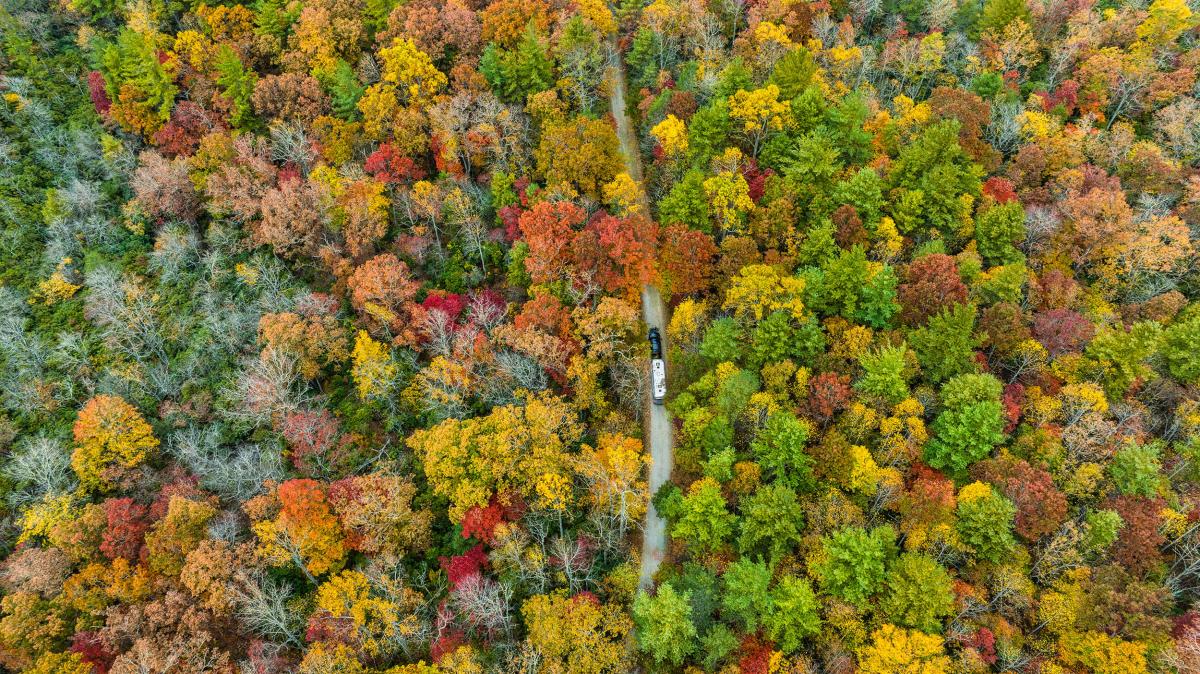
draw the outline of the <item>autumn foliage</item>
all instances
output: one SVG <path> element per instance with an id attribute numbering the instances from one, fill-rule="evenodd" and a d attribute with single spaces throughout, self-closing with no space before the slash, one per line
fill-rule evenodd
<path id="1" fill-rule="evenodd" d="M 124 473 L 146 461 L 160 445 L 152 429 L 137 410 L 123 399 L 109 395 L 100 395 L 90 399 L 79 412 L 73 428 L 75 449 L 71 457 L 71 466 L 82 485 L 91 488 L 109 488 Z"/>
<path id="2" fill-rule="evenodd" d="M 0 671 L 41 674 L 969 674 L 1189 674 L 1200 671 L 1200 20 L 1186 0 L 929 2 L 492 0 L 231 0 L 224 2 L 15 2 L 0 10 L 0 532 Z M 650 327 L 658 328 L 667 395 L 651 402 Z"/>

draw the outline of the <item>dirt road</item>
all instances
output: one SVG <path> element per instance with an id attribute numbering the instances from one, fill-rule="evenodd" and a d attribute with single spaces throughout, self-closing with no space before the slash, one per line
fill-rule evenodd
<path id="1" fill-rule="evenodd" d="M 672 443 L 672 423 L 669 415 L 662 405 L 650 404 L 646 427 L 651 457 L 649 472 L 649 494 L 653 494 L 670 479 L 673 464 Z M 653 578 L 665 554 L 665 523 L 652 504 L 648 508 L 643 528 L 643 539 L 639 587 L 649 589 L 653 584 Z M 649 327 L 656 327 L 665 337 L 665 308 L 658 289 L 648 285 L 642 288 L 641 294 L 644 320 Z"/>
<path id="2" fill-rule="evenodd" d="M 627 172 L 640 186 L 643 179 L 639 147 L 636 135 L 626 111 L 626 83 L 624 67 L 614 38 L 609 41 L 611 61 L 610 72 L 610 105 L 615 121 Z M 651 456 L 649 475 L 649 494 L 653 494 L 670 479 L 673 464 L 672 443 L 672 424 L 665 407 L 650 403 L 648 392 L 647 397 L 646 437 Z M 651 504 L 644 522 L 639 586 L 646 590 L 653 586 L 653 578 L 665 554 L 666 525 Z M 668 319 L 666 308 L 658 288 L 647 284 L 641 292 L 643 318 L 648 328 L 657 326 L 664 340 L 664 358 L 666 354 L 666 326 Z M 649 208 L 644 189 L 640 193 L 641 206 L 648 213 Z M 650 377 L 648 358 L 645 376 Z M 648 381 L 646 391 L 652 390 Z"/>

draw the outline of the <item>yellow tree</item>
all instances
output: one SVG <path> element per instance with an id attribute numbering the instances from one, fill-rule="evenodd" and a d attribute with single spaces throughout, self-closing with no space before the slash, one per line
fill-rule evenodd
<path id="1" fill-rule="evenodd" d="M 71 460 L 72 466 L 82 486 L 89 489 L 111 489 L 114 477 L 122 471 L 134 468 L 146 460 L 159 444 L 150 426 L 134 407 L 118 396 L 98 395 L 89 400 L 80 411 L 73 428 L 75 447 Z"/>
<path id="2" fill-rule="evenodd" d="M 382 61 L 382 81 L 396 86 L 400 97 L 404 102 L 414 102 L 427 107 L 432 101 L 433 97 L 440 93 L 447 85 L 447 78 L 433 64 L 429 56 L 418 48 L 410 39 L 395 38 L 391 46 L 380 50 L 379 55 Z"/>
<path id="3" fill-rule="evenodd" d="M 727 292 L 723 308 L 733 310 L 738 317 L 752 316 L 756 320 L 762 320 L 765 315 L 778 311 L 786 311 L 799 321 L 805 317 L 802 296 L 805 286 L 804 279 L 782 273 L 774 266 L 759 264 L 744 266 L 733 279 Z"/>
<path id="4" fill-rule="evenodd" d="M 1096 674 L 1147 674 L 1146 645 L 1138 642 L 1131 642 L 1111 637 L 1102 632 L 1089 632 L 1083 634 L 1071 633 L 1063 636 L 1059 644 L 1062 661 L 1066 664 Z"/>
<path id="5" fill-rule="evenodd" d="M 353 649 L 343 644 L 330 645 L 323 642 L 317 642 L 306 651 L 304 657 L 296 670 L 298 674 L 373 674 L 374 670 L 368 668 L 359 661 Z"/>
<path id="6" fill-rule="evenodd" d="M 419 399 L 411 401 L 422 409 L 434 415 L 436 419 L 465 416 L 468 410 L 469 400 L 475 387 L 476 380 L 469 365 L 454 361 L 439 354 L 431 360 L 430 364 L 417 373 L 405 395 Z"/>
<path id="7" fill-rule="evenodd" d="M 549 485 L 548 475 L 564 476 L 568 474 L 566 453 L 581 437 L 583 431 L 574 411 L 564 400 L 548 394 L 529 398 L 524 406 L 508 405 L 495 408 L 488 416 L 466 419 L 448 419 L 433 427 L 413 433 L 407 441 L 408 446 L 423 459 L 425 472 L 435 493 L 451 499 L 449 514 L 452 521 L 459 522 L 470 507 L 487 505 L 492 494 L 516 491 L 530 502 L 539 500 L 538 484 Z"/>
<path id="8" fill-rule="evenodd" d="M 366 331 L 360 330 L 357 334 L 352 356 L 353 365 L 351 373 L 360 400 L 375 400 L 385 398 L 393 388 L 398 372 L 398 367 L 392 359 L 390 350 L 382 343 L 372 338 Z"/>
<path id="9" fill-rule="evenodd" d="M 318 612 L 311 621 L 319 633 L 321 627 L 329 626 L 335 634 L 348 632 L 359 652 L 371 657 L 388 656 L 397 645 L 421 636 L 422 622 L 414 611 L 422 604 L 423 598 L 420 594 L 407 588 L 399 588 L 387 599 L 374 593 L 368 577 L 358 571 L 343 571 L 324 582 L 317 590 L 316 601 Z"/>
<path id="10" fill-rule="evenodd" d="M 629 355 L 629 345 L 641 329 L 638 309 L 636 305 L 624 299 L 605 296 L 592 308 L 581 306 L 572 310 L 571 317 L 576 327 L 576 335 L 586 344 L 588 356 L 605 361 L 612 361 Z"/>
<path id="11" fill-rule="evenodd" d="M 47 494 L 39 501 L 26 506 L 20 519 L 21 533 L 17 539 L 18 544 L 35 537 L 46 537 L 53 545 L 63 541 L 55 541 L 60 531 L 70 529 L 85 519 L 81 514 L 81 509 L 76 502 L 76 497 L 68 492 L 61 494 Z M 100 543 L 96 539 L 91 546 L 92 550 L 81 550 L 81 556 L 85 557 L 94 553 L 94 546 Z M 104 522 L 101 518 L 101 529 Z M 68 550 L 69 554 L 75 550 Z"/>
<path id="12" fill-rule="evenodd" d="M 668 336 L 673 346 L 681 348 L 690 353 L 694 353 L 699 346 L 707 320 L 709 307 L 706 300 L 697 300 L 688 298 L 678 304 L 672 313 L 671 321 L 668 326 Z"/>
<path id="13" fill-rule="evenodd" d="M 651 134 L 658 142 L 666 156 L 673 159 L 682 156 L 687 152 L 689 145 L 687 127 L 685 123 L 672 114 L 668 114 L 662 121 L 651 129 Z"/>
<path id="14" fill-rule="evenodd" d="M 570 360 L 566 372 L 574 403 L 581 412 L 589 414 L 592 419 L 604 419 L 611 409 L 605 382 L 600 379 L 605 369 L 603 361 L 583 354 L 574 354 Z"/>
<path id="15" fill-rule="evenodd" d="M 282 61 L 289 72 L 309 71 L 320 80 L 333 74 L 337 67 L 339 59 L 351 64 L 358 62 L 362 52 L 361 46 L 366 38 L 366 27 L 359 15 L 361 5 L 353 2 L 339 2 L 328 0 L 315 0 L 305 4 L 292 28 L 288 40 L 290 48 L 283 54 Z"/>
<path id="16" fill-rule="evenodd" d="M 541 657 L 540 674 L 614 674 L 630 671 L 629 650 L 624 644 L 632 628 L 632 621 L 621 607 L 602 604 L 593 595 L 585 594 L 568 597 L 561 591 L 548 595 L 537 595 L 526 601 L 522 610 L 528 632 L 527 642 Z"/>
<path id="17" fill-rule="evenodd" d="M 603 35 L 609 35 L 616 32 L 617 25 L 608 4 L 602 0 L 579 0 L 578 5 L 581 15 Z"/>
<path id="18" fill-rule="evenodd" d="M 96 670 L 91 663 L 83 661 L 81 655 L 77 653 L 46 653 L 38 659 L 30 669 L 25 670 L 26 674 L 91 674 Z"/>
<path id="19" fill-rule="evenodd" d="M 702 185 L 705 195 L 720 226 L 726 231 L 735 233 L 741 231 L 746 213 L 755 209 L 755 204 L 750 197 L 749 186 L 743 175 L 735 170 L 725 170 L 705 180 Z"/>
<path id="20" fill-rule="evenodd" d="M 587 501 L 594 509 L 611 520 L 618 535 L 622 536 L 631 525 L 640 520 L 645 511 L 647 502 L 647 486 L 642 474 L 649 459 L 640 440 L 623 435 L 601 433 L 595 448 L 588 445 L 583 446 L 575 468 L 588 488 Z"/>
<path id="21" fill-rule="evenodd" d="M 949 671 L 951 660 L 944 653 L 942 638 L 915 631 L 905 630 L 888 623 L 873 633 L 871 645 L 858 649 L 859 674 L 944 674 Z"/>
<path id="22" fill-rule="evenodd" d="M 767 71 L 772 70 L 782 58 L 795 48 L 795 43 L 790 39 L 787 26 L 767 21 L 760 21 L 754 31 L 754 42 L 756 46 L 756 54 L 758 63 Z"/>
<path id="23" fill-rule="evenodd" d="M 170 576 L 178 576 L 184 566 L 187 555 L 195 549 L 207 536 L 207 524 L 217 514 L 217 510 L 212 504 L 201 501 L 196 501 L 178 496 L 172 496 L 169 502 L 167 515 L 154 524 L 154 528 L 145 536 L 145 544 L 148 566 L 157 573 Z"/>
<path id="24" fill-rule="evenodd" d="M 381 141 L 389 137 L 393 130 L 395 119 L 399 106 L 396 86 L 388 83 L 376 83 L 367 88 L 357 103 L 357 108 L 363 115 L 363 131 L 370 139 Z"/>
<path id="25" fill-rule="evenodd" d="M 732 95 L 729 100 L 729 114 L 732 119 L 742 124 L 742 129 L 751 143 L 752 154 L 756 158 L 763 143 L 771 133 L 779 131 L 784 128 L 790 107 L 788 103 L 779 100 L 780 91 L 778 86 L 772 84 L 752 91 L 740 90 Z"/>
<path id="26" fill-rule="evenodd" d="M 602 195 L 602 186 L 612 181 L 623 166 L 618 139 L 611 124 L 601 120 L 594 120 L 581 116 L 560 124 L 550 125 L 543 132 L 535 155 L 538 171 L 549 187 L 567 186 L 581 194 L 599 199 Z"/>
<path id="27" fill-rule="evenodd" d="M 413 664 L 396 666 L 384 671 L 384 674 L 441 674 L 447 670 L 437 665 L 429 665 L 423 660 Z M 444 657 L 442 662 L 450 661 L 450 657 Z"/>
<path id="28" fill-rule="evenodd" d="M 641 211 L 641 190 L 637 182 L 627 172 L 621 172 L 611 181 L 603 185 L 602 189 L 605 202 L 610 208 L 611 212 L 620 217 L 628 217 Z"/>
<path id="29" fill-rule="evenodd" d="M 1143 22 L 1137 26 L 1136 31 L 1139 40 L 1154 48 L 1158 48 L 1174 43 L 1182 34 L 1196 25 L 1192 12 L 1185 0 L 1154 0 L 1149 9 L 1149 14 Z"/>
<path id="30" fill-rule="evenodd" d="M 312 125 L 312 131 L 322 158 L 330 164 L 338 166 L 345 164 L 350 161 L 362 141 L 361 132 L 362 124 L 356 121 L 350 122 L 328 115 L 321 115 L 315 119 Z"/>

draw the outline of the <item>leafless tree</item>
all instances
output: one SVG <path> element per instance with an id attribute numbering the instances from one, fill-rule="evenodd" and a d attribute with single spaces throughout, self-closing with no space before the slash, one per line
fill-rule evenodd
<path id="1" fill-rule="evenodd" d="M 1032 656 L 1020 646 L 1008 640 L 1002 640 L 996 647 L 997 666 L 1001 671 L 1010 672 L 1027 672 L 1032 660 Z"/>
<path id="2" fill-rule="evenodd" d="M 284 583 L 271 579 L 265 575 L 237 584 L 237 615 L 249 630 L 274 642 L 281 643 L 301 649 L 305 646 L 302 638 L 303 619 L 291 608 L 292 588 Z"/>
<path id="3" fill-rule="evenodd" d="M 103 201 L 98 183 L 73 177 L 66 186 L 56 191 L 56 197 L 62 209 L 47 220 L 45 234 L 46 245 L 43 254 L 45 264 L 54 265 L 68 257 L 80 257 L 83 245 L 98 245 L 113 240 L 117 230 L 112 221 L 102 211 Z"/>
<path id="4" fill-rule="evenodd" d="M 1194 159 L 1200 155 L 1200 100 L 1190 97 L 1182 97 L 1154 114 L 1154 130 L 1159 143 L 1174 156 L 1185 161 Z"/>
<path id="5" fill-rule="evenodd" d="M 640 419 L 643 412 L 642 403 L 645 399 L 645 390 L 647 385 L 648 377 L 643 369 L 644 363 L 631 358 L 624 358 L 610 364 L 608 371 L 612 394 L 618 404 L 637 419 Z"/>
<path id="6" fill-rule="evenodd" d="M 519 646 L 508 651 L 503 659 L 497 664 L 495 669 L 489 671 L 495 674 L 540 674 L 543 670 L 543 656 L 540 650 L 527 641 L 523 641 Z"/>
<path id="7" fill-rule="evenodd" d="M 892 506 L 900 496 L 902 491 L 902 486 L 891 483 L 881 483 L 871 501 L 869 508 L 872 522 L 883 515 L 886 509 Z"/>
<path id="8" fill-rule="evenodd" d="M 1143 104 L 1142 95 L 1149 87 L 1154 77 L 1157 73 L 1157 69 L 1147 68 L 1137 68 L 1120 72 L 1117 83 L 1113 90 L 1110 100 L 1106 129 L 1111 128 L 1113 124 L 1120 116 L 1134 113 L 1140 110 Z"/>
<path id="9" fill-rule="evenodd" d="M 202 427 L 192 426 L 173 433 L 167 445 L 170 452 L 186 467 L 201 479 L 201 485 L 229 499 L 244 501 L 260 493 L 266 480 L 280 481 L 285 478 L 279 448 L 246 443 L 233 448 L 221 442 L 221 429 L 219 425 L 210 424 Z"/>
<path id="10" fill-rule="evenodd" d="M 604 53 L 598 43 L 572 45 L 570 49 L 560 50 L 559 54 L 560 70 L 570 83 L 569 92 L 581 112 L 591 114 L 600 98 L 598 90 L 603 78 L 605 65 Z"/>
<path id="11" fill-rule="evenodd" d="M 57 341 L 49 353 L 48 364 L 58 372 L 68 374 L 60 380 L 63 398 L 73 400 L 94 395 L 96 387 L 95 370 L 89 351 L 91 347 L 86 337 L 80 333 L 64 331 L 57 336 Z"/>
<path id="12" fill-rule="evenodd" d="M 483 294 L 476 294 L 470 298 L 467 309 L 467 314 L 473 323 L 481 327 L 485 332 L 489 332 L 501 324 L 505 318 L 505 307 L 490 300 Z"/>
<path id="13" fill-rule="evenodd" d="M 487 149 L 487 154 L 494 168 L 518 174 L 528 169 L 530 158 L 528 140 L 531 136 L 531 122 L 520 106 L 505 105 L 491 93 L 480 95 L 479 106 L 481 117 L 496 128 L 494 140 Z"/>
<path id="14" fill-rule="evenodd" d="M 507 584 L 488 578 L 481 574 L 474 574 L 460 581 L 452 594 L 452 604 L 470 632 L 476 634 L 503 635 L 507 638 L 512 636 L 514 625 L 511 604 L 514 592 L 513 588 Z"/>
<path id="15" fill-rule="evenodd" d="M 162 332 L 153 294 L 139 284 L 124 278 L 116 271 L 105 266 L 91 271 L 84 278 L 89 291 L 84 312 L 101 330 L 109 346 L 119 354 L 143 366 L 153 362 L 166 364 L 170 362 L 166 339 Z"/>
<path id="16" fill-rule="evenodd" d="M 373 55 L 369 53 L 364 53 L 360 58 L 356 69 L 356 73 L 363 84 L 368 86 L 378 82 L 381 77 L 381 71 L 378 63 Z"/>
<path id="17" fill-rule="evenodd" d="M 314 165 L 317 157 L 316 151 L 301 124 L 290 122 L 282 122 L 271 127 L 270 131 L 271 141 L 271 155 L 274 160 L 281 163 L 292 163 L 299 169 L 302 175 L 307 176 Z"/>
<path id="18" fill-rule="evenodd" d="M 1022 103 L 996 103 L 991 106 L 991 120 L 985 131 L 985 140 L 1006 156 L 1011 156 L 1019 147 L 1021 143 L 1021 124 L 1018 117 L 1023 111 Z"/>
<path id="19" fill-rule="evenodd" d="M 559 569 L 565 579 L 570 592 L 574 593 L 595 585 L 595 580 L 592 575 L 593 563 L 593 542 L 579 537 L 557 536 L 550 542 L 550 549 L 551 559 L 555 567 Z"/>
<path id="20" fill-rule="evenodd" d="M 274 256 L 260 255 L 253 260 L 256 273 L 254 287 L 257 292 L 256 306 L 265 314 L 290 310 L 294 305 L 294 299 L 297 289 L 295 278 L 282 261 Z"/>
<path id="21" fill-rule="evenodd" d="M 957 10 L 957 3 L 952 0 L 933 0 L 925 9 L 923 13 L 924 20 L 931 30 L 938 30 L 946 28 L 953 19 L 954 15 Z"/>
<path id="22" fill-rule="evenodd" d="M 1035 371 L 1044 366 L 1046 362 L 1046 352 L 1037 349 L 1021 348 L 1004 359 L 1004 368 L 1009 372 L 1008 383 L 1012 383 L 1016 381 L 1027 372 Z"/>
<path id="23" fill-rule="evenodd" d="M 823 41 L 824 44 L 832 45 L 838 43 L 838 23 L 832 18 L 828 12 L 823 12 L 815 17 L 812 23 L 812 32 L 817 39 Z"/>
<path id="24" fill-rule="evenodd" d="M 502 378 L 498 380 L 510 395 L 517 389 L 525 389 L 531 391 L 541 391 L 548 387 L 548 378 L 544 368 L 531 358 L 510 350 L 500 350 L 495 355 L 495 372 Z"/>
<path id="25" fill-rule="evenodd" d="M 1020 243 L 1020 248 L 1026 255 L 1033 256 L 1040 252 L 1061 227 L 1062 223 L 1062 217 L 1058 209 L 1052 206 L 1032 205 L 1026 209 L 1026 232 L 1024 240 Z"/>
<path id="26" fill-rule="evenodd" d="M 1200 593 L 1200 524 L 1193 524 L 1183 535 L 1169 543 L 1167 549 L 1175 554 L 1167 574 L 1166 585 L 1178 599 L 1184 597 L 1195 599 Z"/>
<path id="27" fill-rule="evenodd" d="M 231 387 L 226 390 L 224 396 L 229 402 L 222 411 L 227 419 L 263 426 L 281 418 L 289 412 L 301 409 L 309 399 L 296 365 L 294 358 L 275 349 L 265 351 L 262 357 L 247 359 L 242 373 Z"/>
<path id="28" fill-rule="evenodd" d="M 18 502 L 28 502 L 38 500 L 45 494 L 65 493 L 74 489 L 75 478 L 70 465 L 70 450 L 59 440 L 41 435 L 22 440 L 10 455 L 2 470 L 4 476 L 18 485 L 25 485 L 24 489 L 10 493 L 9 498 Z"/>
<path id="29" fill-rule="evenodd" d="M 868 28 L 878 15 L 882 7 L 882 0 L 851 0 L 850 4 L 853 20 L 859 25 Z"/>
<path id="30" fill-rule="evenodd" d="M 260 317 L 264 312 L 255 306 L 237 302 L 234 298 L 224 296 L 218 292 L 210 290 L 201 293 L 196 303 L 199 312 L 198 321 L 212 341 L 207 345 L 211 359 L 219 361 L 230 355 L 240 352 L 254 342 Z"/>
<path id="31" fill-rule="evenodd" d="M 598 471 L 595 465 L 584 465 L 591 460 L 577 457 L 576 464 L 580 474 L 585 476 L 586 487 L 594 494 L 593 499 L 597 502 L 589 514 L 589 520 L 596 533 L 597 540 L 614 551 L 630 530 L 639 524 L 647 506 L 646 487 L 645 482 L 640 480 L 632 482 L 620 476 L 611 476 L 606 469 Z"/>
<path id="32" fill-rule="evenodd" d="M 1080 49 L 1083 45 L 1077 40 L 1066 39 L 1057 44 L 1055 49 L 1051 50 L 1047 62 L 1047 72 L 1046 76 L 1047 88 L 1052 90 L 1073 71 Z"/>
<path id="33" fill-rule="evenodd" d="M 454 335 L 456 327 L 452 318 L 448 316 L 446 312 L 440 309 L 434 309 L 425 313 L 421 320 L 421 333 L 426 339 L 425 343 L 426 349 L 431 355 L 439 355 L 445 357 L 451 356 L 454 344 Z"/>
<path id="34" fill-rule="evenodd" d="M 211 520 L 207 526 L 207 532 L 210 539 L 232 543 L 239 541 L 246 532 L 245 516 L 239 509 L 224 510 Z"/>
<path id="35" fill-rule="evenodd" d="M 518 526 L 510 527 L 504 538 L 490 551 L 489 558 L 494 567 L 505 569 L 506 574 L 513 574 L 523 588 L 535 593 L 542 593 L 550 586 L 550 569 L 546 563 L 545 544 L 545 531 L 539 522 L 529 521 L 538 534 L 532 536 L 528 527 Z M 527 555 L 526 551 L 532 545 L 538 545 L 544 554 L 538 556 Z"/>
<path id="36" fill-rule="evenodd" d="M 40 337 L 28 330 L 28 306 L 22 294 L 11 288 L 0 286 L 0 355 L 4 358 L 5 366 L 0 372 L 0 391 L 3 395 L 3 403 L 10 410 L 20 413 L 34 412 L 42 405 L 42 396 L 35 393 L 48 374 L 50 349 Z"/>
<path id="37" fill-rule="evenodd" d="M 488 242 L 488 228 L 480 214 L 478 200 L 482 195 L 472 186 L 469 193 L 462 190 L 453 191 L 445 204 L 447 212 L 447 224 L 452 227 L 466 249 L 478 256 L 482 273 L 487 274 L 486 250 L 485 246 Z"/>
<path id="38" fill-rule="evenodd" d="M 1037 557 L 1030 571 L 1030 577 L 1041 585 L 1048 585 L 1065 572 L 1083 566 L 1086 562 L 1081 552 L 1081 547 L 1084 542 L 1084 531 L 1075 521 L 1068 521 L 1038 550 Z"/>
<path id="39" fill-rule="evenodd" d="M 158 273 L 160 282 L 173 283 L 183 278 L 186 273 L 192 269 L 198 260 L 200 240 L 193 228 L 176 225 L 168 225 L 158 232 L 154 249 L 150 253 L 150 268 Z"/>
<path id="40" fill-rule="evenodd" d="M 1200 674 L 1200 630 L 1195 627 L 1187 627 L 1175 638 L 1172 646 L 1164 656 L 1165 663 L 1172 668 L 1179 674 Z"/>

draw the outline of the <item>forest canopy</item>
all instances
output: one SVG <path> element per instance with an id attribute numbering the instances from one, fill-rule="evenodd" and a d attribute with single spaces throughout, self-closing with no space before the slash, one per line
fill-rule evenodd
<path id="1" fill-rule="evenodd" d="M 1182 0 L 211 0 L 8 0 L 0 9 L 0 672 L 47 674 L 1200 674 L 1200 7 Z M 660 328 L 668 383 L 664 406 L 651 403 L 649 328 Z"/>

